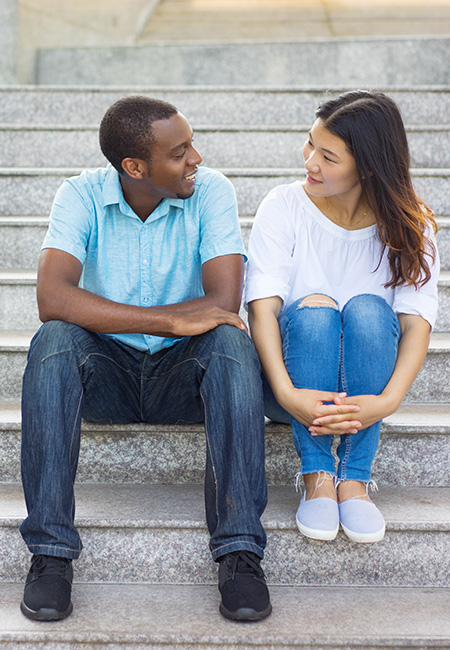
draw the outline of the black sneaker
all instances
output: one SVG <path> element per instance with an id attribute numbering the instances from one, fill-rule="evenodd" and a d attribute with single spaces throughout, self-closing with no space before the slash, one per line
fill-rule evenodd
<path id="1" fill-rule="evenodd" d="M 219 590 L 222 596 L 222 601 L 220 605 L 220 612 L 227 618 L 242 621 L 257 621 L 266 618 L 272 611 L 269 594 L 264 574 L 260 566 L 260 558 L 255 554 L 246 550 L 242 550 L 225 555 L 219 559 Z"/>
<path id="2" fill-rule="evenodd" d="M 71 559 L 42 555 L 33 555 L 31 566 L 26 582 L 23 599 L 21 603 L 21 610 L 26 617 L 36 620 L 47 621 L 59 620 L 69 616 L 73 608 L 71 600 L 71 589 L 73 576 L 72 563 Z"/>

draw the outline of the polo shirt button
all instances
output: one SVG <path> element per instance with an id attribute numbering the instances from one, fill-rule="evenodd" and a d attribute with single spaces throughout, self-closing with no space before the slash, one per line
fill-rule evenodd
<path id="1" fill-rule="evenodd" d="M 147 266 L 149 265 L 149 261 L 145 259 L 142 262 L 143 266 Z"/>

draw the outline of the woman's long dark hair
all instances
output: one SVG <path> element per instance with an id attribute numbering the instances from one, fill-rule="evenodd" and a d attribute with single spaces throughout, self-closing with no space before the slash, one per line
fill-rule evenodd
<path id="1" fill-rule="evenodd" d="M 410 155 L 405 129 L 399 109 L 394 101 L 382 93 L 357 90 L 345 93 L 320 105 L 315 116 L 322 121 L 325 128 L 343 140 L 354 157 L 361 186 L 369 205 L 375 216 L 380 236 L 388 251 L 388 259 L 392 277 L 385 287 L 394 287 L 404 284 L 420 287 L 430 279 L 430 266 L 427 258 L 434 260 L 436 249 L 424 232 L 427 227 L 437 230 L 432 210 L 417 196 L 413 188 L 410 173 Z"/>

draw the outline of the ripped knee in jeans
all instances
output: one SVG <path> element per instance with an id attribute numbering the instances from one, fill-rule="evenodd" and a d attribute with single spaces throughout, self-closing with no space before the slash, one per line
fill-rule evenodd
<path id="1" fill-rule="evenodd" d="M 330 297 L 323 294 L 311 294 L 302 299 L 298 304 L 298 308 L 309 307 L 319 307 L 324 306 L 331 307 L 337 310 L 338 307 L 335 301 Z"/>

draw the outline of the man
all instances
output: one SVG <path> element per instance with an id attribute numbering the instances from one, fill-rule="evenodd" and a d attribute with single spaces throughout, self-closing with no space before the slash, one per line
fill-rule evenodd
<path id="1" fill-rule="evenodd" d="M 244 324 L 238 315 L 242 289 L 244 254 L 239 229 L 235 196 L 230 182 L 218 172 L 199 167 L 202 158 L 193 145 L 193 133 L 186 118 L 167 102 L 133 95 L 119 100 L 108 109 L 100 125 L 100 147 L 112 165 L 66 180 L 57 193 L 39 262 L 37 296 L 42 327 L 32 341 L 23 386 L 22 475 L 28 515 L 20 530 L 33 557 L 21 607 L 24 615 L 37 620 L 58 620 L 71 614 L 72 560 L 79 556 L 82 545 L 74 523 L 74 483 L 78 458 L 81 417 L 96 422 L 205 423 L 207 450 L 205 489 L 206 515 L 213 559 L 219 563 L 220 610 L 225 617 L 241 620 L 260 620 L 272 612 L 261 564 L 266 538 L 259 519 L 268 500 L 264 472 L 264 434 L 262 394 L 258 360 Z"/>

